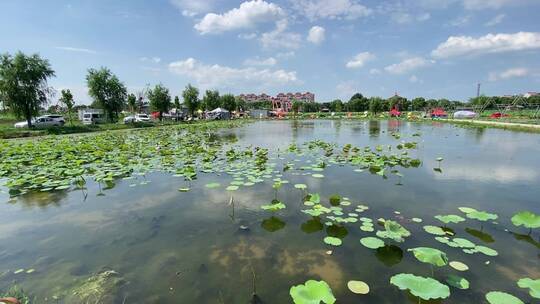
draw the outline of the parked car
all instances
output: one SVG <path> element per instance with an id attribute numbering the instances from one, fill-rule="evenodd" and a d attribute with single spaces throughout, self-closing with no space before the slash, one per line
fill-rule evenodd
<path id="1" fill-rule="evenodd" d="M 82 118 L 82 123 L 86 125 L 91 124 L 96 124 L 101 123 L 105 121 L 105 115 L 101 113 L 83 113 Z"/>
<path id="2" fill-rule="evenodd" d="M 137 122 L 149 122 L 151 121 L 150 117 L 146 114 L 138 114 L 134 115 L 125 117 L 123 121 L 124 121 L 125 124 Z"/>
<path id="3" fill-rule="evenodd" d="M 38 117 L 33 119 L 32 122 L 32 127 L 39 128 L 44 128 L 58 126 L 62 126 L 65 124 L 64 123 L 54 119 L 47 116 L 41 116 L 43 117 Z M 27 121 L 22 121 L 24 122 L 19 122 L 14 125 L 15 128 L 28 128 L 28 124 Z"/>
<path id="4" fill-rule="evenodd" d="M 48 117 L 53 119 L 54 120 L 59 122 L 63 125 L 65 124 L 65 120 L 63 116 L 62 115 L 52 114 L 47 114 L 42 116 L 43 117 Z"/>

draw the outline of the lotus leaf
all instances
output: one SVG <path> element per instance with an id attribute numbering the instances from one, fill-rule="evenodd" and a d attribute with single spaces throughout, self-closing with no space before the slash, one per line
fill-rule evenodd
<path id="1" fill-rule="evenodd" d="M 451 240 L 461 248 L 474 248 L 476 245 L 470 241 L 466 239 L 462 238 L 455 238 Z"/>
<path id="2" fill-rule="evenodd" d="M 529 211 L 523 211 L 514 215 L 511 219 L 512 223 L 517 227 L 522 226 L 532 229 L 540 228 L 540 215 L 538 215 Z"/>
<path id="3" fill-rule="evenodd" d="M 393 240 L 397 242 L 403 242 L 405 237 L 406 237 L 410 236 L 410 232 L 405 228 L 395 221 L 387 220 L 384 222 L 384 226 L 385 230 L 381 231 L 377 231 L 377 236 L 381 238 L 388 238 Z"/>
<path id="4" fill-rule="evenodd" d="M 302 190 L 307 189 L 307 185 L 303 184 L 296 184 L 293 186 L 297 189 L 301 189 Z"/>
<path id="5" fill-rule="evenodd" d="M 438 215 L 434 217 L 445 224 L 454 223 L 459 223 L 465 221 L 465 219 L 457 215 Z"/>
<path id="6" fill-rule="evenodd" d="M 467 213 L 476 212 L 477 210 L 472 208 L 466 207 L 459 207 L 458 209 L 464 213 L 469 214 Z"/>
<path id="7" fill-rule="evenodd" d="M 326 304 L 333 304 L 336 300 L 329 285 L 324 281 L 309 280 L 303 285 L 299 285 L 291 287 L 290 294 L 295 304 L 319 304 L 322 302 Z"/>
<path id="8" fill-rule="evenodd" d="M 485 246 L 481 246 L 479 245 L 474 248 L 475 250 L 476 251 L 485 254 L 483 255 L 492 256 L 497 256 L 498 254 L 499 253 L 495 250 L 491 248 Z"/>
<path id="9" fill-rule="evenodd" d="M 469 218 L 474 219 L 481 221 L 496 220 L 498 217 L 498 215 L 490 213 L 483 211 L 473 211 L 468 213 L 465 215 Z"/>
<path id="10" fill-rule="evenodd" d="M 457 261 L 451 261 L 449 264 L 451 267 L 459 271 L 465 271 L 469 270 L 469 267 L 465 264 L 461 262 Z"/>
<path id="11" fill-rule="evenodd" d="M 286 208 L 286 206 L 284 203 L 277 201 L 278 202 L 274 202 L 270 203 L 272 204 L 266 205 L 261 206 L 261 209 L 265 210 L 276 211 L 281 210 Z"/>
<path id="12" fill-rule="evenodd" d="M 412 251 L 414 255 L 419 261 L 440 267 L 444 266 L 448 264 L 448 259 L 445 253 L 437 249 L 426 247 L 418 247 L 407 250 Z"/>
<path id="13" fill-rule="evenodd" d="M 390 278 L 390 283 L 396 286 L 402 290 L 409 290 L 413 295 L 418 297 L 424 300 L 437 299 L 444 299 L 450 297 L 450 292 L 449 287 L 445 285 L 434 279 L 417 276 L 411 274 L 401 273 Z"/>
<path id="14" fill-rule="evenodd" d="M 527 288 L 529 289 L 529 293 L 531 297 L 540 299 L 540 279 L 535 280 L 528 278 L 523 278 L 518 281 L 518 286 L 521 288 Z"/>
<path id="15" fill-rule="evenodd" d="M 362 281 L 356 281 L 352 280 L 348 282 L 347 285 L 350 291 L 356 294 L 368 294 L 370 290 L 369 286 L 364 282 Z"/>
<path id="16" fill-rule="evenodd" d="M 440 227 L 427 225 L 422 228 L 427 232 L 431 234 L 441 236 L 446 235 L 446 232 L 441 228 Z"/>
<path id="17" fill-rule="evenodd" d="M 336 237 L 335 237 L 328 236 L 324 238 L 324 242 L 329 245 L 335 246 L 339 246 L 342 245 L 342 240 Z"/>
<path id="18" fill-rule="evenodd" d="M 464 290 L 469 289 L 470 284 L 469 281 L 464 278 L 454 275 L 450 275 L 446 280 L 447 283 L 451 286 L 459 289 L 463 289 Z"/>
<path id="19" fill-rule="evenodd" d="M 510 294 L 502 292 L 497 291 L 493 291 L 486 294 L 486 300 L 491 304 L 524 304 L 521 300 L 514 296 Z"/>
<path id="20" fill-rule="evenodd" d="M 371 249 L 377 249 L 385 246 L 385 245 L 384 241 L 374 237 L 368 237 L 360 239 L 360 243 L 364 246 Z"/>

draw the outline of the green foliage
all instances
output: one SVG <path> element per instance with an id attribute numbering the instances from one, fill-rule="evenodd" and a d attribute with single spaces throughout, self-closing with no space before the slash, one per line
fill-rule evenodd
<path id="1" fill-rule="evenodd" d="M 178 96 L 175 96 L 174 101 L 174 106 L 178 111 L 181 107 L 180 101 Z"/>
<path id="2" fill-rule="evenodd" d="M 226 95 L 221 96 L 220 100 L 221 102 L 221 107 L 231 112 L 236 110 L 236 98 L 231 94 L 224 94 Z"/>
<path id="3" fill-rule="evenodd" d="M 376 235 L 381 238 L 386 238 L 391 239 L 397 242 L 403 242 L 405 237 L 411 236 L 410 232 L 397 222 L 389 220 L 384 221 L 384 226 L 385 230 L 381 231 L 377 231 Z"/>
<path id="4" fill-rule="evenodd" d="M 184 103 L 188 109 L 191 115 L 193 116 L 196 110 L 199 108 L 200 104 L 198 97 L 199 93 L 199 90 L 195 87 L 194 87 L 190 84 L 188 84 L 182 93 L 182 96 L 184 100 Z"/>
<path id="5" fill-rule="evenodd" d="M 528 278 L 522 278 L 517 283 L 520 288 L 528 288 L 530 296 L 534 298 L 540 299 L 540 279 L 535 280 Z"/>
<path id="6" fill-rule="evenodd" d="M 68 118 L 72 125 L 72 119 L 71 114 L 72 116 L 72 110 L 74 105 L 74 101 L 73 96 L 69 89 L 65 90 L 61 90 L 61 97 L 59 98 L 59 102 L 60 102 L 66 106 L 68 114 Z"/>
<path id="7" fill-rule="evenodd" d="M 295 304 L 319 304 L 322 302 L 325 304 L 333 304 L 336 300 L 329 285 L 324 281 L 308 280 L 303 286 L 302 284 L 295 286 L 291 287 L 290 294 Z"/>
<path id="8" fill-rule="evenodd" d="M 445 224 L 454 223 L 459 223 L 465 221 L 465 219 L 457 215 L 438 215 L 434 217 Z"/>
<path id="9" fill-rule="evenodd" d="M 360 239 L 360 243 L 364 246 L 371 249 L 377 249 L 385 246 L 385 245 L 384 241 L 374 237 L 367 237 Z"/>
<path id="10" fill-rule="evenodd" d="M 169 94 L 169 90 L 160 84 L 155 86 L 155 88 L 148 91 L 148 97 L 152 111 L 156 111 L 159 112 L 160 121 L 162 119 L 162 115 L 164 112 L 168 112 L 170 108 L 171 98 Z"/>
<path id="11" fill-rule="evenodd" d="M 439 299 L 444 299 L 450 297 L 450 292 L 448 286 L 445 285 L 434 279 L 417 276 L 410 274 L 401 273 L 390 278 L 390 283 L 396 286 L 402 290 L 409 290 L 411 294 L 420 298 L 424 300 Z"/>
<path id="12" fill-rule="evenodd" d="M 424 247 L 418 247 L 407 250 L 413 252 L 414 255 L 419 261 L 440 267 L 444 266 L 448 264 L 448 259 L 445 253 L 439 250 L 434 248 Z"/>
<path id="13" fill-rule="evenodd" d="M 93 99 L 104 111 L 110 121 L 117 121 L 119 113 L 123 108 L 127 98 L 127 90 L 124 84 L 108 69 L 104 67 L 98 70 L 94 69 L 89 69 L 86 78 L 89 90 L 89 94 Z"/>
<path id="14" fill-rule="evenodd" d="M 215 109 L 221 106 L 221 101 L 219 93 L 217 90 L 206 90 L 202 101 L 204 109 L 210 111 Z"/>
<path id="15" fill-rule="evenodd" d="M 133 94 L 129 94 L 127 98 L 127 104 L 131 112 L 135 112 L 136 111 L 137 103 L 137 99 L 135 95 Z"/>
<path id="16" fill-rule="evenodd" d="M 7 53 L 0 56 L 0 95 L 11 111 L 19 118 L 25 118 L 30 128 L 32 126 L 31 121 L 39 112 L 41 106 L 47 103 L 48 97 L 53 93 L 47 83 L 47 79 L 55 76 L 55 72 L 52 69 L 48 60 L 42 58 L 37 54 L 28 56 L 19 51 L 13 56 Z"/>
<path id="17" fill-rule="evenodd" d="M 517 227 L 522 226 L 532 229 L 540 228 L 540 215 L 538 215 L 529 211 L 521 211 L 513 216 L 511 219 L 512 223 Z"/>
<path id="18" fill-rule="evenodd" d="M 491 304 L 524 304 L 521 300 L 514 296 L 510 294 L 504 292 L 494 291 L 493 291 L 486 294 L 486 300 Z"/>

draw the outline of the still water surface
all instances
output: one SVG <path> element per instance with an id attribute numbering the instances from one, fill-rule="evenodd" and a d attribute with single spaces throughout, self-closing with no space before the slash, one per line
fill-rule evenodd
<path id="1" fill-rule="evenodd" d="M 291 182 L 275 192 L 270 180 L 234 192 L 204 187 L 207 183 L 218 182 L 226 186 L 233 178 L 225 174 L 200 174 L 188 193 L 178 192 L 185 182 L 166 173 L 153 173 L 146 176 L 147 184 L 130 187 L 128 181 L 121 181 L 98 197 L 97 184 L 89 184 L 87 198 L 79 191 L 28 196 L 10 202 L 7 194 L 0 194 L 0 274 L 0 288 L 5 289 L 16 283 L 37 298 L 37 303 L 74 303 L 69 291 L 94 274 L 107 270 L 115 270 L 120 278 L 110 290 L 109 303 L 250 303 L 255 272 L 256 292 L 264 303 L 291 303 L 289 288 L 310 279 L 324 280 L 331 286 L 338 303 L 418 303 L 417 299 L 391 285 L 389 277 L 402 272 L 431 277 L 430 265 L 419 263 L 407 249 L 421 246 L 437 248 L 446 252 L 450 260 L 462 261 L 470 267 L 470 271 L 459 273 L 447 266 L 435 269 L 434 277 L 443 283 L 448 274 L 459 274 L 471 282 L 470 290 L 451 289 L 450 299 L 428 303 L 485 303 L 484 294 L 495 289 L 511 293 L 528 303 L 535 303 L 525 290 L 517 288 L 516 281 L 523 277 L 540 278 L 540 231 L 527 236 L 528 231 L 513 227 L 509 219 L 516 211 L 527 210 L 540 214 L 540 135 L 493 129 L 462 128 L 444 124 L 419 124 L 396 121 L 278 121 L 258 122 L 218 133 L 225 138 L 236 138 L 238 146 L 257 146 L 269 148 L 271 159 L 279 169 L 285 161 L 308 162 L 285 152 L 287 146 L 317 139 L 341 145 L 349 144 L 360 147 L 400 143 L 390 134 L 399 132 L 403 140 L 418 140 L 418 148 L 411 153 L 423 162 L 419 168 L 400 169 L 403 179 L 391 174 L 387 179 L 368 172 L 355 172 L 351 166 L 330 165 L 322 172 L 325 177 L 319 180 L 299 170 L 283 171 L 281 178 Z M 378 250 L 365 249 L 359 242 L 360 238 L 375 235 L 359 230 L 360 223 L 348 224 L 337 230 L 302 213 L 304 193 L 292 186 L 303 182 L 311 193 L 319 193 L 325 203 L 333 193 L 349 198 L 355 205 L 361 203 L 371 207 L 359 216 L 393 219 L 403 224 L 413 234 L 403 243 L 388 242 L 387 246 Z M 478 222 L 470 219 L 460 224 L 450 224 L 456 235 L 498 250 L 497 258 L 479 254 L 469 255 L 440 243 L 422 229 L 422 225 L 442 225 L 432 216 L 440 214 L 463 214 L 456 208 L 465 206 L 499 214 L 498 224 Z M 370 294 L 362 296 L 352 294 L 347 288 L 348 280 L 363 280 L 371 286 Z M 259 208 L 276 198 L 284 202 L 288 207 L 274 215 Z M 331 248 L 322 241 L 327 234 L 343 237 L 343 246 Z M 12 273 L 19 268 L 35 269 L 35 273 Z M 413 217 L 423 218 L 423 223 L 410 222 Z M 443 157 L 439 173 L 436 157 Z M 328 249 L 334 249 L 332 255 L 325 254 Z"/>

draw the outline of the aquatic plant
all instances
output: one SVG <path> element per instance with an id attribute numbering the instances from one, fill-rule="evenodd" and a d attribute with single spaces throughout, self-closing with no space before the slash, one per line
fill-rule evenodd
<path id="1" fill-rule="evenodd" d="M 397 242 L 403 242 L 405 237 L 407 237 L 411 235 L 409 231 L 397 222 L 389 220 L 384 221 L 384 226 L 385 230 L 379 231 L 377 231 L 376 235 L 381 238 L 386 238 L 391 239 Z"/>
<path id="2" fill-rule="evenodd" d="M 286 205 L 282 202 L 276 199 L 275 199 L 273 200 L 272 200 L 271 204 L 261 206 L 261 209 L 270 211 L 275 212 L 286 208 Z"/>
<path id="3" fill-rule="evenodd" d="M 529 234 L 532 232 L 532 229 L 540 228 L 540 215 L 538 215 L 529 211 L 523 211 L 516 213 L 511 219 L 512 223 L 517 227 L 523 226 L 530 229 Z"/>
<path id="4" fill-rule="evenodd" d="M 459 223 L 465 221 L 465 219 L 457 215 L 436 215 L 435 218 L 442 222 L 446 224 L 453 223 Z"/>
<path id="5" fill-rule="evenodd" d="M 487 293 L 485 297 L 489 304 L 524 304 L 520 299 L 510 294 L 503 292 L 496 291 L 492 291 L 492 292 Z"/>
<path id="6" fill-rule="evenodd" d="M 297 285 L 290 288 L 290 294 L 295 304 L 320 304 L 321 302 L 325 304 L 333 304 L 336 300 L 329 285 L 324 281 L 307 280 L 304 284 Z"/>
<path id="7" fill-rule="evenodd" d="M 445 253 L 439 250 L 434 248 L 424 247 L 418 247 L 416 248 L 408 249 L 408 251 L 412 252 L 416 258 L 418 260 L 424 263 L 430 264 L 434 266 L 442 267 L 448 264 L 448 259 Z"/>
<path id="8" fill-rule="evenodd" d="M 534 298 L 540 299 L 540 279 L 532 280 L 534 279 L 528 278 L 522 278 L 517 283 L 520 288 L 528 288 L 530 296 Z"/>
<path id="9" fill-rule="evenodd" d="M 385 245 L 384 241 L 374 237 L 367 237 L 360 239 L 360 243 L 364 246 L 370 249 L 377 249 L 385 246 Z"/>
<path id="10" fill-rule="evenodd" d="M 469 281 L 459 276 L 453 275 L 449 275 L 446 280 L 446 282 L 451 286 L 460 289 L 464 290 L 469 289 L 470 285 Z"/>
<path id="11" fill-rule="evenodd" d="M 356 294 L 363 294 L 361 295 L 368 294 L 370 290 L 370 289 L 368 284 L 362 281 L 361 281 L 352 280 L 347 283 L 347 287 L 348 287 L 350 291 Z"/>
<path id="12" fill-rule="evenodd" d="M 424 300 L 439 299 L 444 299 L 450 297 L 450 290 L 447 286 L 432 278 L 428 278 L 417 276 L 411 274 L 401 273 L 391 277 L 390 283 L 395 286 L 402 290 L 408 290 L 411 294 Z"/>
<path id="13" fill-rule="evenodd" d="M 341 246 L 342 244 L 342 240 L 340 238 L 329 236 L 328 236 L 323 239 L 324 243 L 329 244 L 327 245 L 337 246 Z"/>

